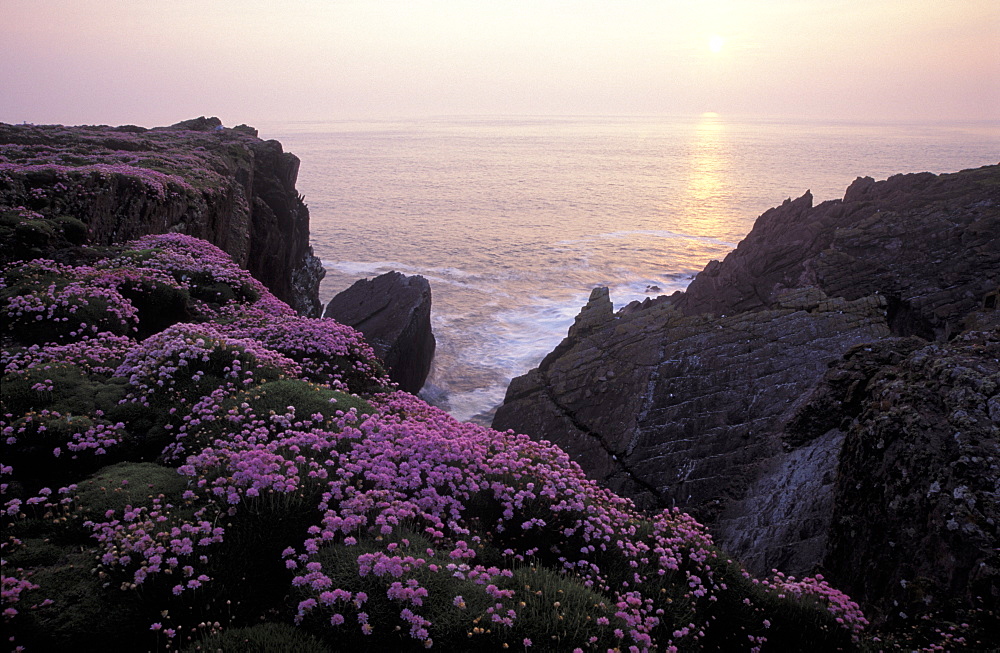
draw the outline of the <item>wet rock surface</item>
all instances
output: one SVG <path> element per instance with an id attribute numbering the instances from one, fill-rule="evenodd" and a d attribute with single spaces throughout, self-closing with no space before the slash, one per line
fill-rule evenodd
<path id="1" fill-rule="evenodd" d="M 937 566 L 941 584 L 971 582 L 987 555 L 981 545 L 960 546 L 938 533 L 939 492 L 903 511 L 901 493 L 880 479 L 905 466 L 925 480 L 946 473 L 953 486 L 976 487 L 977 526 L 986 533 L 997 504 L 997 491 L 973 480 L 997 460 L 997 423 L 989 414 L 998 390 L 984 381 L 964 411 L 979 427 L 979 463 L 954 467 L 955 454 L 941 448 L 921 457 L 919 468 L 907 460 L 927 448 L 926 438 L 951 442 L 955 428 L 945 423 L 956 410 L 940 406 L 926 428 L 898 431 L 896 447 L 880 450 L 877 465 L 859 437 L 888 419 L 879 413 L 896 404 L 916 407 L 918 396 L 934 394 L 915 370 L 897 379 L 890 370 L 929 347 L 923 359 L 951 370 L 958 362 L 951 352 L 969 328 L 995 339 L 1000 278 L 1000 165 L 946 175 L 898 175 L 880 183 L 865 177 L 852 184 L 843 199 L 813 206 L 809 193 L 762 214 L 752 231 L 724 261 L 710 263 L 685 292 L 632 304 L 616 314 L 596 308 L 594 295 L 565 340 L 536 369 L 513 381 L 492 425 L 559 443 L 593 477 L 649 508 L 679 505 L 711 523 L 718 542 L 758 572 L 776 568 L 795 574 L 823 569 L 871 606 L 890 599 L 895 578 L 866 577 L 851 561 L 863 559 L 912 576 Z M 964 356 L 982 358 L 980 376 L 990 376 L 996 353 L 983 343 L 963 345 Z M 895 388 L 892 400 L 872 394 L 890 386 Z M 997 594 L 994 578 L 976 591 Z M 864 504 L 860 519 L 845 519 Z M 903 560 L 924 560 L 904 568 Z M 913 548 L 931 546 L 915 557 Z"/>
<path id="2" fill-rule="evenodd" d="M 332 318 L 361 332 L 386 367 L 390 378 L 399 384 L 401 389 L 416 394 L 422 387 L 429 373 L 435 350 L 435 342 L 430 323 L 431 301 L 431 289 L 426 279 L 420 275 L 407 276 L 397 272 L 390 272 L 371 279 L 359 280 L 346 290 L 333 297 L 326 307 L 324 317 Z"/>

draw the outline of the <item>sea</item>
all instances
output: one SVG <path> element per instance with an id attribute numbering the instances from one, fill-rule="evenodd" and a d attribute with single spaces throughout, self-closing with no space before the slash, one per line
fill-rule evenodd
<path id="1" fill-rule="evenodd" d="M 320 288 L 323 303 L 355 281 L 394 270 L 428 279 L 432 290 L 432 327 L 438 343 L 432 370 L 421 396 L 458 418 L 488 424 L 511 379 L 531 369 L 561 341 L 594 287 L 607 286 L 616 309 L 633 301 L 682 290 L 709 261 L 724 258 L 751 229 L 756 218 L 767 209 L 811 190 L 815 202 L 842 198 L 846 187 L 859 175 L 882 179 L 905 172 L 951 172 L 1000 162 L 1000 121 L 915 123 L 739 120 L 711 114 L 671 117 L 449 117 L 406 120 L 289 122 L 258 126 L 261 138 L 277 140 L 302 160 L 297 186 L 310 209 L 312 247 L 328 272 Z"/>

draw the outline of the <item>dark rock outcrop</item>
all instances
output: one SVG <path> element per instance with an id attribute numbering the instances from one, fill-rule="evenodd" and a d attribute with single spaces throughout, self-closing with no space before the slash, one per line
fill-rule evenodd
<path id="1" fill-rule="evenodd" d="M 0 246 L 0 257 L 4 262 L 23 257 L 54 256 L 64 247 L 81 244 L 67 226 L 83 231 L 83 237 L 92 246 L 110 245 L 148 234 L 178 232 L 206 239 L 224 250 L 280 298 L 304 315 L 318 316 L 322 308 L 318 299 L 318 287 L 324 273 L 309 244 L 309 213 L 295 186 L 300 161 L 275 141 L 261 141 L 251 127 L 225 129 L 217 118 L 202 117 L 163 128 L 89 126 L 73 127 L 0 124 L 0 199 L 5 245 Z"/>
<path id="2" fill-rule="evenodd" d="M 950 614 L 959 606 L 996 606 L 1000 587 L 1000 404 L 1000 331 L 969 332 L 945 343 L 932 343 L 913 338 L 894 338 L 850 351 L 840 363 L 828 372 L 812 401 L 815 414 L 841 418 L 844 429 L 823 566 L 845 591 L 868 602 L 869 616 L 879 621 L 913 619 L 928 611 Z M 815 423 L 798 430 L 803 434 L 820 432 L 828 425 Z"/>
<path id="3" fill-rule="evenodd" d="M 323 317 L 332 318 L 361 332 L 386 367 L 390 378 L 399 384 L 401 389 L 416 394 L 422 387 L 429 373 L 435 350 L 435 341 L 430 324 L 431 302 L 430 284 L 420 275 L 406 276 L 396 272 L 390 272 L 374 278 L 360 280 L 334 297 L 327 306 Z"/>
<path id="4" fill-rule="evenodd" d="M 954 408 L 940 401 L 928 423 L 899 431 L 895 448 L 871 450 L 869 434 L 885 427 L 881 410 L 916 406 L 937 391 L 968 395 L 946 383 L 962 356 L 993 356 L 985 345 L 965 344 L 954 354 L 955 335 L 971 329 L 996 334 L 1000 280 L 1000 165 L 946 175 L 899 175 L 882 182 L 859 178 L 842 199 L 813 206 L 810 193 L 763 213 L 752 231 L 723 262 L 712 261 L 684 293 L 634 303 L 616 314 L 591 300 L 565 340 L 533 370 L 513 381 L 492 425 L 557 442 L 595 478 L 649 507 L 679 506 L 710 522 L 718 542 L 759 572 L 775 568 L 798 574 L 824 568 L 869 606 L 892 598 L 894 577 L 865 579 L 851 561 L 871 552 L 878 564 L 925 573 L 935 555 L 941 568 L 931 576 L 948 585 L 985 573 L 974 569 L 991 564 L 981 542 L 996 534 L 997 490 L 979 481 L 998 457 L 998 423 L 986 408 L 996 402 L 999 383 L 980 383 L 977 396 Z M 981 515 L 970 519 L 986 535 L 964 547 L 928 513 L 953 511 L 938 502 L 945 490 L 916 502 L 917 488 L 878 480 L 897 466 L 927 478 L 947 476 L 951 487 L 966 487 Z M 953 466 L 953 460 L 973 458 L 957 443 L 944 447 L 958 427 L 946 425 L 957 409 L 978 425 L 979 462 Z M 938 369 L 933 383 L 903 362 L 929 347 L 919 370 Z M 866 519 L 837 521 L 865 504 Z M 997 594 L 995 575 L 977 591 Z M 976 368 L 979 377 L 989 377 L 996 361 Z M 850 552 L 855 538 L 865 543 L 865 551 Z M 917 545 L 935 552 L 912 556 Z M 938 453 L 918 457 L 927 446 Z M 923 561 L 901 566 L 904 557 Z"/>

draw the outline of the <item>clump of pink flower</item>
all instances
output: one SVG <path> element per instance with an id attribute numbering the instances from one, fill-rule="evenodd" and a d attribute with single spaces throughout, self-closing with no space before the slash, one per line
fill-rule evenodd
<path id="1" fill-rule="evenodd" d="M 357 330 L 330 319 L 318 319 L 301 317 L 264 315 L 250 313 L 228 325 L 227 330 L 242 337 L 253 339 L 299 363 L 302 368 L 302 379 L 324 384 L 334 389 L 347 392 L 363 390 L 369 392 L 391 388 L 393 384 L 383 370 L 372 349 Z"/>
<path id="2" fill-rule="evenodd" d="M 829 585 L 821 575 L 798 579 L 773 569 L 773 578 L 761 580 L 761 584 L 773 593 L 800 598 L 812 598 L 821 602 L 835 618 L 837 623 L 857 636 L 861 634 L 869 622 L 864 616 L 860 606 L 844 593 Z"/>
<path id="3" fill-rule="evenodd" d="M 274 376 L 299 376 L 302 370 L 295 362 L 263 346 L 256 340 L 233 337 L 211 324 L 177 324 L 145 340 L 130 350 L 114 375 L 127 379 L 128 401 L 146 404 L 154 397 L 172 397 L 180 399 L 193 392 L 197 398 L 202 390 L 201 379 L 217 377 L 234 390 L 245 388 L 261 380 L 261 372 L 266 369 Z M 216 386 L 209 382 L 202 394 L 209 394 Z"/>

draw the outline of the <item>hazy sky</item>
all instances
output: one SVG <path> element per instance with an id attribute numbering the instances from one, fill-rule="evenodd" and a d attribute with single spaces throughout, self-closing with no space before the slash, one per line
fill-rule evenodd
<path id="1" fill-rule="evenodd" d="M 161 125 L 200 115 L 218 115 L 226 125 L 289 120 L 414 117 L 432 115 L 626 115 L 716 113 L 741 116 L 870 119 L 1000 119 L 1000 0 L 286 0 L 282 2 L 187 0 L 0 0 L 0 122 L 87 123 Z"/>

